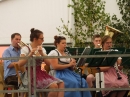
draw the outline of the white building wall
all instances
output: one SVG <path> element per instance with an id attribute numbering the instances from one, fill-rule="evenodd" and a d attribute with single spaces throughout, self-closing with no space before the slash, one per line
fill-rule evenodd
<path id="1" fill-rule="evenodd" d="M 67 6 L 70 1 L 71 0 L 5 0 L 2 2 L 0 2 L 0 44 L 10 44 L 10 37 L 12 33 L 17 32 L 21 33 L 22 37 L 22 41 L 26 42 L 24 43 L 29 43 L 29 41 L 30 29 L 34 27 L 35 28 L 40 30 L 44 32 L 45 42 L 46 43 L 53 43 L 54 39 L 54 35 L 58 35 L 59 33 L 56 28 L 62 25 L 61 18 L 66 22 L 69 20 L 69 9 Z M 69 41 L 71 40 L 66 39 Z"/>
<path id="2" fill-rule="evenodd" d="M 72 0 L 3 0 L 3 2 L 0 2 L 0 44 L 10 44 L 10 37 L 12 33 L 17 32 L 21 33 L 22 37 L 22 41 L 26 43 L 30 43 L 29 42 L 30 29 L 34 27 L 35 28 L 40 30 L 44 32 L 44 35 L 45 39 L 44 43 L 53 43 L 54 39 L 54 35 L 59 35 L 59 33 L 56 28 L 57 27 L 62 26 L 61 17 L 66 23 L 69 19 L 70 23 L 70 25 L 69 26 L 73 28 L 74 19 L 73 18 L 71 15 L 71 11 L 72 12 L 67 6 L 71 1 Z M 116 5 L 116 0 L 106 0 L 106 12 L 111 14 L 112 16 L 114 12 L 116 14 L 120 17 L 120 16 L 117 4 Z M 71 39 L 67 38 L 67 41 L 70 42 L 70 40 Z"/>
<path id="3" fill-rule="evenodd" d="M 115 14 L 115 16 L 116 14 L 118 18 L 121 19 L 121 16 L 118 5 L 117 4 L 117 0 L 103 0 L 106 1 L 105 9 L 106 13 L 110 13 L 111 16 Z"/>

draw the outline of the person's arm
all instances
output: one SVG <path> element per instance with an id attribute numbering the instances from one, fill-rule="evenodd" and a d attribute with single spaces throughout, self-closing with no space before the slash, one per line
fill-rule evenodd
<path id="1" fill-rule="evenodd" d="M 102 72 L 104 72 L 108 71 L 109 68 L 112 68 L 110 67 L 99 67 Z"/>
<path id="2" fill-rule="evenodd" d="M 26 64 L 28 60 L 26 59 L 20 59 L 18 62 L 19 67 L 20 66 L 24 66 Z M 21 53 L 20 57 L 26 57 L 26 55 L 22 54 Z"/>
<path id="3" fill-rule="evenodd" d="M 67 68 L 72 67 L 76 65 L 76 63 L 73 59 L 69 64 L 65 64 L 63 65 L 58 63 L 58 59 L 56 58 L 52 58 L 54 59 L 50 59 L 51 67 L 52 65 L 53 69 L 58 70 L 66 69 Z"/>
<path id="4" fill-rule="evenodd" d="M 109 68 L 112 68 L 110 67 L 96 67 L 97 70 L 99 68 L 101 72 L 105 72 L 108 71 Z M 88 63 L 84 65 L 87 67 L 88 65 Z M 91 67 L 91 69 L 95 69 L 95 67 Z"/>
<path id="5" fill-rule="evenodd" d="M 39 48 L 38 51 L 39 52 L 41 56 L 47 56 L 46 51 L 43 47 L 42 49 L 42 46 L 37 47 Z M 46 59 L 45 57 L 44 61 L 46 65 L 50 65 L 50 63 L 49 59 Z"/>
<path id="6" fill-rule="evenodd" d="M 8 67 L 9 68 L 14 68 L 14 64 L 18 64 L 18 62 L 13 62 L 9 64 Z"/>
<path id="7" fill-rule="evenodd" d="M 57 70 L 61 70 L 67 68 L 72 67 L 76 65 L 76 61 L 72 59 L 70 63 L 66 64 L 62 65 L 64 64 L 59 64 L 58 59 L 59 58 L 53 58 L 49 59 L 50 61 L 50 65 L 51 65 L 53 69 Z M 53 50 L 47 55 L 50 56 L 59 56 L 58 52 L 54 50 Z"/>
<path id="8" fill-rule="evenodd" d="M 50 63 L 49 59 L 45 58 L 44 61 L 46 65 L 50 65 Z M 44 54 L 40 56 L 48 56 L 44 53 Z"/>
<path id="9" fill-rule="evenodd" d="M 46 71 L 45 67 L 46 65 L 43 61 L 41 65 L 41 70 L 44 71 Z"/>
<path id="10" fill-rule="evenodd" d="M 14 64 L 18 62 L 13 62 L 10 60 L 4 60 L 4 65 L 8 68 L 14 68 Z M 2 56 L 3 58 L 12 57 L 10 53 L 9 49 L 6 49 L 3 54 Z M 18 55 L 18 57 L 19 57 L 19 56 Z"/>
<path id="11" fill-rule="evenodd" d="M 21 49 L 21 53 L 20 57 L 32 57 L 32 56 L 36 50 L 37 49 L 32 49 L 29 53 L 29 51 L 28 47 L 25 47 Z M 18 62 L 18 64 L 19 66 L 23 66 L 27 63 L 28 59 L 20 59 Z"/>
<path id="12" fill-rule="evenodd" d="M 122 61 L 122 58 L 120 56 L 117 60 L 117 64 L 119 69 L 122 69 L 124 67 L 120 66 L 120 65 Z M 104 72 L 108 70 L 108 69 L 112 67 L 100 67 L 100 70 Z"/>
<path id="13" fill-rule="evenodd" d="M 118 69 L 121 70 L 123 69 L 123 66 L 119 66 L 118 64 Z"/>
<path id="14" fill-rule="evenodd" d="M 123 68 L 123 66 L 121 66 L 122 60 L 122 58 L 120 56 L 117 61 L 118 69 L 122 70 Z"/>

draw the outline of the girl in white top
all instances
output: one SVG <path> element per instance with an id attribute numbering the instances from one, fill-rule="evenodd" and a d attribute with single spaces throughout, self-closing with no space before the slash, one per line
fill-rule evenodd
<path id="1" fill-rule="evenodd" d="M 48 73 L 47 72 L 43 70 L 42 72 L 41 67 L 42 62 L 45 62 L 45 64 L 49 65 L 50 63 L 48 59 L 36 59 L 36 64 L 35 62 L 36 66 L 36 87 L 39 89 L 49 88 L 50 89 L 64 88 L 64 85 L 63 81 L 57 78 L 55 78 L 52 76 L 48 75 Z M 44 40 L 43 33 L 42 31 L 32 28 L 31 30 L 30 39 L 31 43 L 28 45 L 30 46 L 26 46 L 21 49 L 21 57 L 25 57 L 26 56 L 30 57 L 37 56 L 47 56 L 46 53 L 45 49 L 41 46 Z M 64 97 L 64 92 L 49 92 L 48 95 L 48 97 Z M 19 61 L 19 65 L 22 66 L 27 64 L 27 60 L 26 59 L 22 59 Z M 31 73 L 30 71 L 31 77 L 31 84 L 33 88 L 33 71 L 31 66 Z M 32 61 L 31 64 L 33 64 Z"/>

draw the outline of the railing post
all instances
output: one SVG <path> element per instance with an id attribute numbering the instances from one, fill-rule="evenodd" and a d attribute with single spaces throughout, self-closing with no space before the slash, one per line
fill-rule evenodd
<path id="1" fill-rule="evenodd" d="M 31 58 L 34 60 L 32 60 L 33 64 L 33 83 L 34 87 L 33 85 L 34 89 L 33 87 L 34 94 L 34 97 L 36 97 L 36 69 L 35 58 Z"/>
<path id="2" fill-rule="evenodd" d="M 31 61 L 31 58 L 29 58 L 28 61 L 28 66 L 27 64 L 28 70 L 28 82 L 29 80 L 28 85 L 28 89 L 29 93 L 28 91 L 28 97 L 31 97 L 31 82 L 30 71 L 31 63 L 30 65 Z"/>

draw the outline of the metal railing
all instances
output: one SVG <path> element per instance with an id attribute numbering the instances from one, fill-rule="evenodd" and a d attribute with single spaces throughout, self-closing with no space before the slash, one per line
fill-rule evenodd
<path id="1" fill-rule="evenodd" d="M 67 57 L 72 58 L 94 58 L 109 57 L 120 57 L 118 56 L 123 57 L 130 57 L 130 54 L 120 54 L 116 55 L 114 54 L 112 55 L 88 55 L 72 56 L 52 56 L 36 57 L 23 57 L 25 58 L 18 57 L 2 58 L 0 58 L 0 60 L 10 60 L 14 59 L 12 60 L 19 59 L 27 59 L 28 61 L 28 66 L 27 64 L 28 70 L 28 79 L 29 83 L 28 88 L 27 90 L 0 90 L 0 93 L 12 93 L 16 92 L 14 93 L 19 92 L 28 92 L 28 96 L 31 97 L 31 82 L 30 78 L 31 80 L 30 73 L 30 68 L 32 65 L 33 69 L 33 78 L 34 80 L 33 79 L 34 84 L 33 82 L 34 86 L 34 97 L 36 97 L 36 93 L 39 92 L 44 92 L 55 91 L 53 92 L 60 91 L 95 91 L 100 90 L 98 91 L 105 90 L 130 90 L 130 88 L 72 88 L 56 89 L 37 89 L 36 86 L 36 71 L 35 67 L 36 67 L 35 63 L 35 59 L 42 58 L 48 58 L 46 59 L 55 58 L 69 58 Z M 33 63 L 34 64 L 31 64 L 31 60 Z"/>

